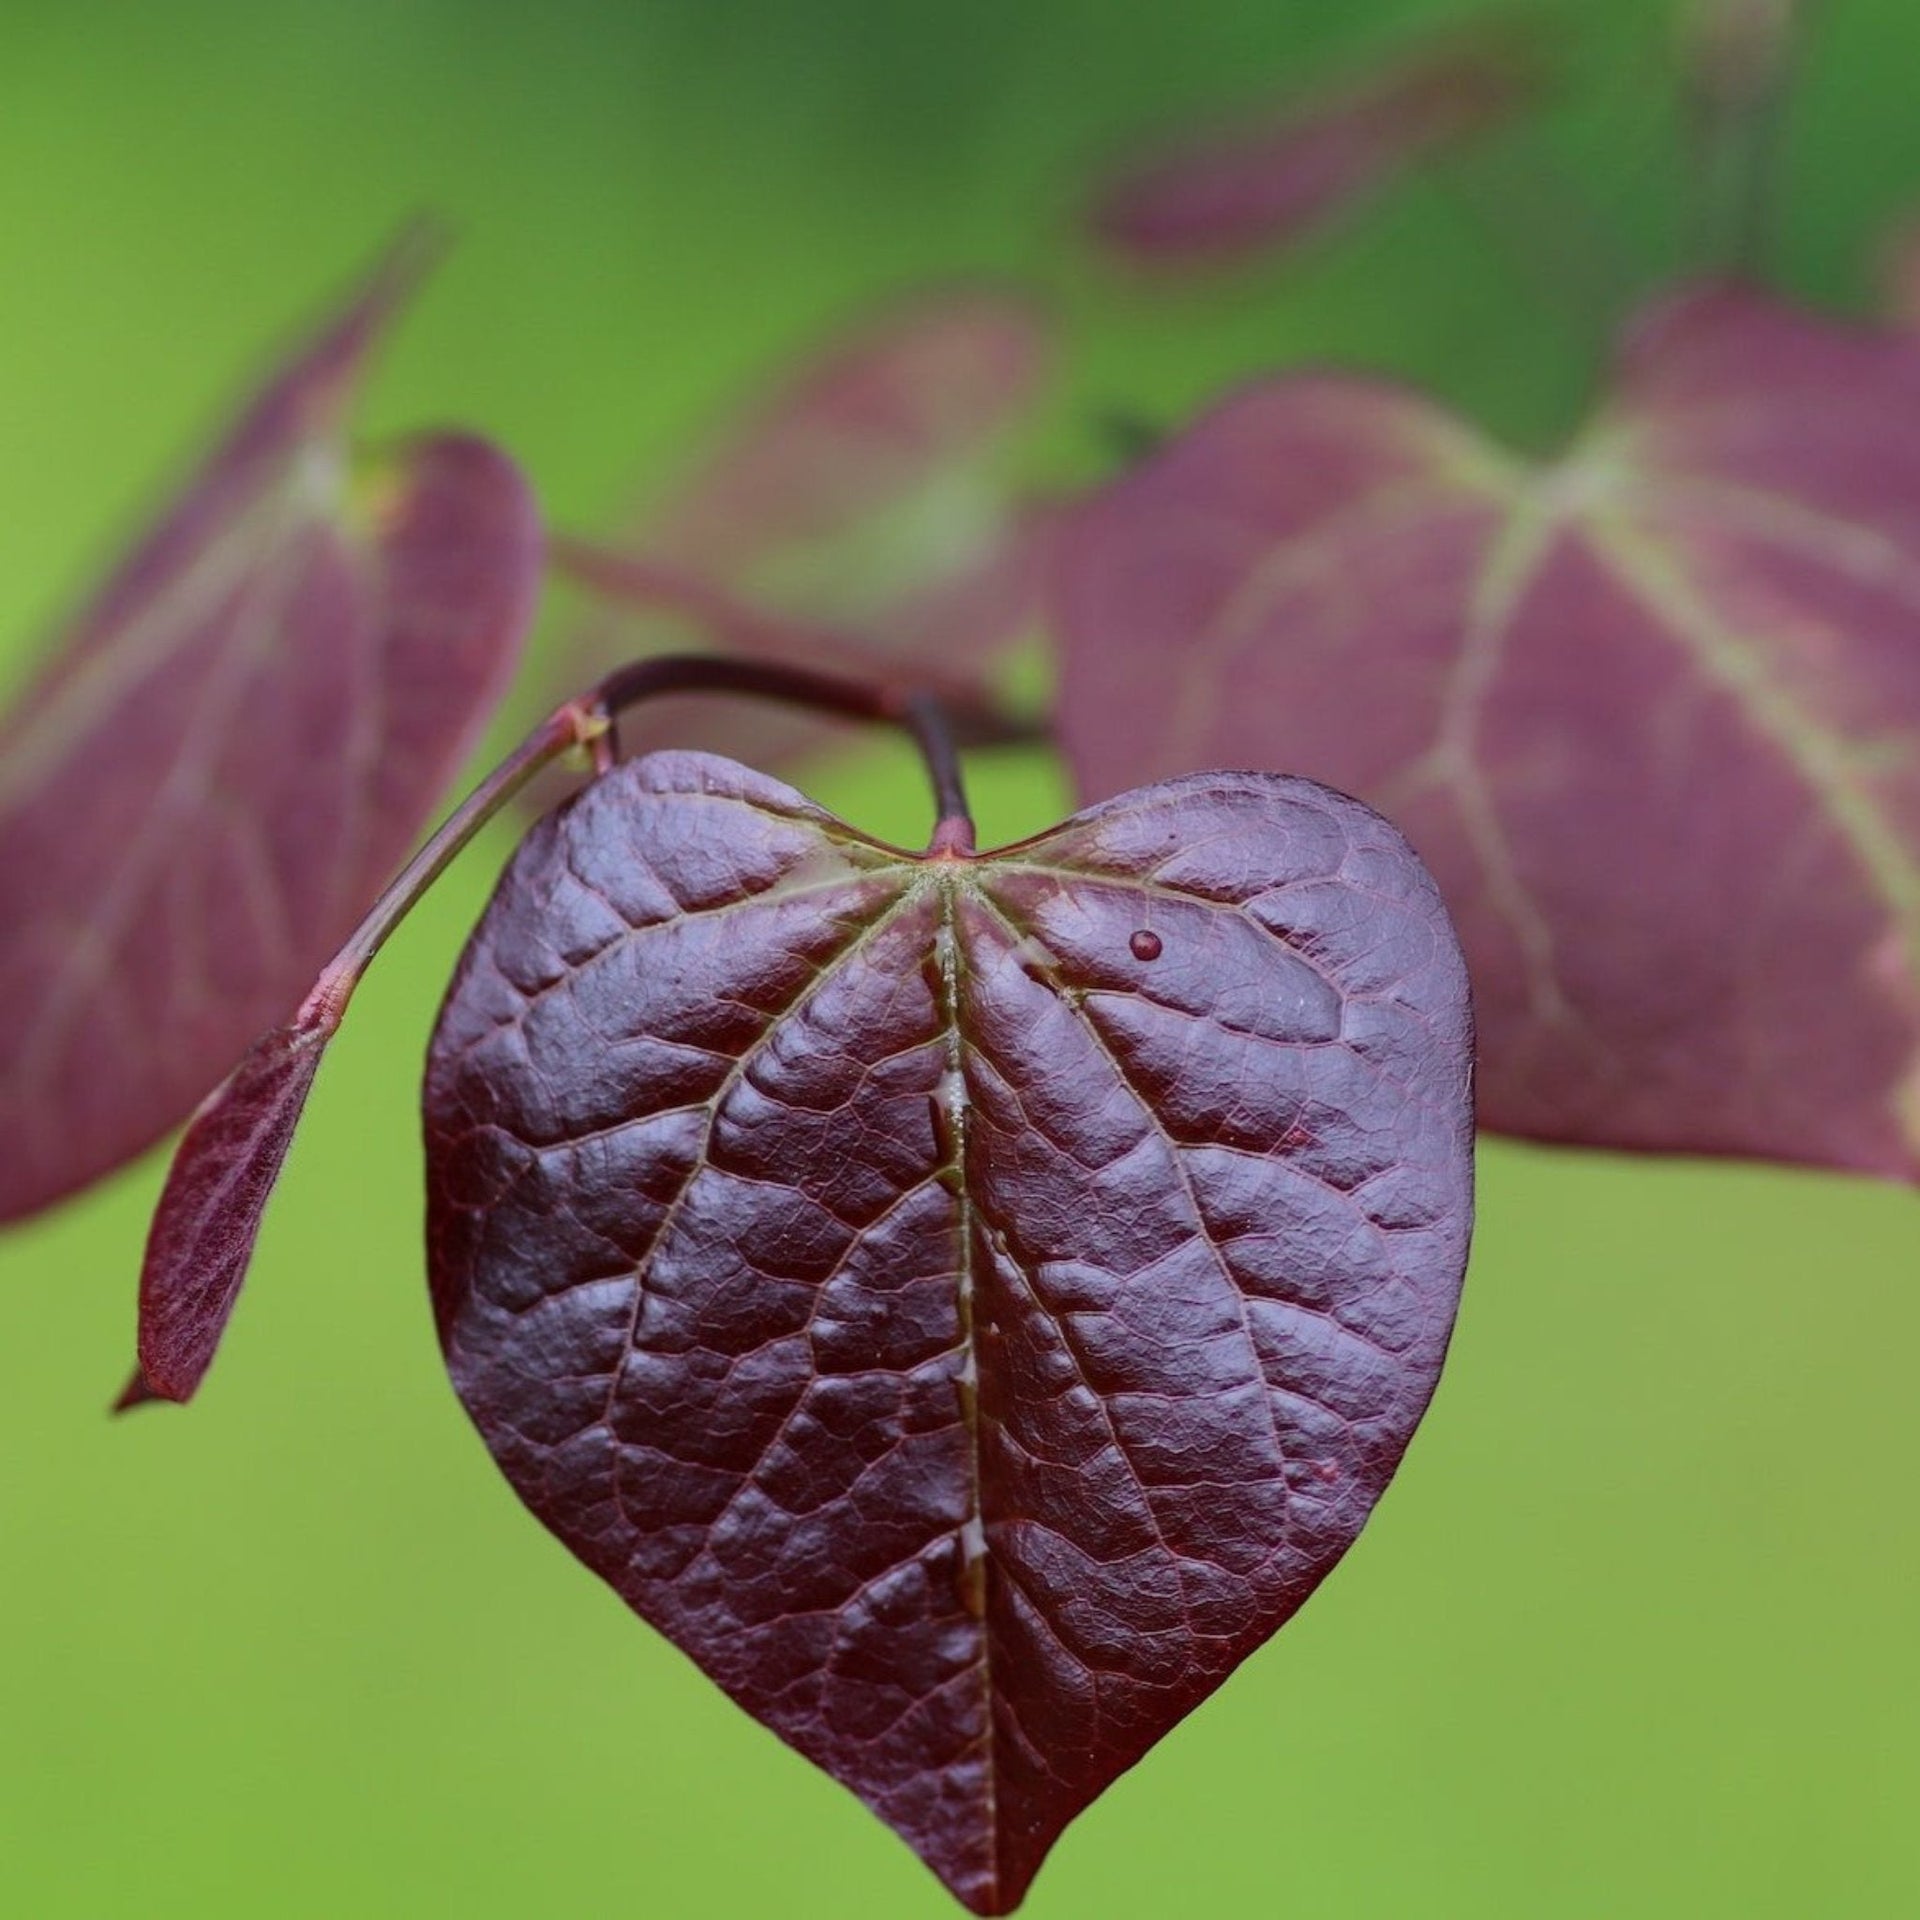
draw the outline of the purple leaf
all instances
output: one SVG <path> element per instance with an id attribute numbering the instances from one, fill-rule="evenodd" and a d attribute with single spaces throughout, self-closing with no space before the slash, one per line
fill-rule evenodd
<path id="1" fill-rule="evenodd" d="M 989 292 L 955 291 L 925 298 L 834 342 L 767 403 L 740 422 L 678 493 L 644 517 L 629 546 L 657 575 L 722 593 L 756 624 L 744 643 L 734 623 L 673 590 L 650 595 L 630 582 L 625 613 L 606 612 L 582 632 L 565 667 L 564 684 L 584 683 L 621 658 L 698 643 L 802 662 L 821 658 L 820 634 L 833 636 L 827 655 L 888 677 L 963 674 L 977 691 L 980 673 L 1030 629 L 1036 616 L 1050 515 L 1014 505 L 997 470 L 1007 437 L 1031 412 L 1046 369 L 1043 324 L 1024 302 Z M 790 764 L 838 737 L 829 721 L 695 697 L 635 723 L 636 747 L 694 740 L 762 765 Z"/>
<path id="2" fill-rule="evenodd" d="M 193 1118 L 183 1137 L 150 1233 L 141 1277 L 140 1370 L 117 1411 L 152 1397 L 185 1402 L 196 1391 L 213 1357 L 245 1275 L 264 1210 L 338 1016 L 302 1021 L 263 1036 Z"/>
<path id="3" fill-rule="evenodd" d="M 1164 273 L 1221 268 L 1280 251 L 1324 226 L 1423 161 L 1498 126 L 1534 104 L 1542 88 L 1537 39 L 1505 20 L 1448 36 L 1343 90 L 1231 126 L 1208 130 L 1121 169 L 1103 186 L 1087 218 L 1092 232 L 1109 252 L 1133 268 Z"/>
<path id="4" fill-rule="evenodd" d="M 1505 455 L 1419 397 L 1355 378 L 1288 377 L 1243 392 L 1087 507 L 1063 540 L 1059 614 L 1065 635 L 1061 736 L 1089 794 L 1210 762 L 1282 763 L 1360 794 L 1398 819 L 1442 883 L 1471 960 L 1479 1011 L 1482 1123 L 1539 1139 L 1664 1151 L 1742 1154 L 1914 1177 L 1920 1116 L 1920 347 L 1728 290 L 1673 301 L 1636 331 L 1611 402 L 1567 454 L 1539 467 Z"/>
<path id="5" fill-rule="evenodd" d="M 398 254 L 257 398 L 173 506 L 69 631 L 0 736 L 0 1130 L 10 1144 L 0 1174 L 0 1219 L 32 1213 L 126 1161 L 181 1121 L 260 1030 L 287 1017 L 318 968 L 394 869 L 483 727 L 512 670 L 538 585 L 541 543 L 530 497 L 507 459 L 474 439 L 446 434 L 405 445 L 370 472 L 350 472 L 341 436 L 366 353 L 414 275 L 412 253 Z"/>
<path id="6" fill-rule="evenodd" d="M 533 827 L 465 952 L 432 1046 L 425 1095 L 432 1289 L 452 1379 L 490 1448 L 532 1512 L 752 1713 L 861 1796 L 976 1913 L 1011 1911 L 1061 1828 L 1293 1613 L 1354 1540 L 1435 1387 L 1456 1304 L 1471 1217 L 1470 1027 L 1462 964 L 1435 888 L 1395 831 L 1360 805 L 1308 782 L 1260 774 L 1206 774 L 1125 795 L 999 853 L 911 855 L 867 839 L 767 777 L 701 754 L 629 761 Z"/>

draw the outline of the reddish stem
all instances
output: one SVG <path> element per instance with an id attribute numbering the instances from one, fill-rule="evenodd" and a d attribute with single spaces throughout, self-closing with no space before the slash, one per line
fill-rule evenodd
<path id="1" fill-rule="evenodd" d="M 332 1031 L 365 969 L 407 912 L 488 820 L 542 769 L 572 748 L 590 749 L 598 772 L 610 767 L 616 714 L 647 699 L 683 692 L 718 692 L 777 700 L 838 715 L 900 726 L 914 739 L 927 765 L 938 816 L 929 851 L 972 852 L 974 834 L 952 729 L 938 700 L 878 683 L 786 664 L 720 655 L 668 654 L 627 664 L 607 676 L 590 693 L 557 707 L 455 808 L 403 868 L 317 980 L 302 1006 L 296 1025 Z M 1016 734 L 1019 725 L 1000 716 L 999 737 Z"/>

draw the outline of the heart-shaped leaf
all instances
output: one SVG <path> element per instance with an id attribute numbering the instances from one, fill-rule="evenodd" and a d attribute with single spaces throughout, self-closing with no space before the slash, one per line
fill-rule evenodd
<path id="1" fill-rule="evenodd" d="M 409 255 L 393 260 L 254 401 L 214 455 L 70 631 L 0 738 L 0 1136 L 0 1219 L 29 1214 L 125 1161 L 183 1119 L 262 1028 L 289 1015 L 318 967 L 392 873 L 503 692 L 539 585 L 540 541 L 533 506 L 510 461 L 478 440 L 446 434 L 408 444 L 370 472 L 350 473 L 340 435 L 367 351 L 414 274 Z"/>
<path id="2" fill-rule="evenodd" d="M 1541 66 L 1536 38 L 1505 20 L 1443 37 L 1352 84 L 1233 126 L 1208 130 L 1121 169 L 1104 185 L 1088 215 L 1088 226 L 1107 250 L 1130 267 L 1162 273 L 1229 266 L 1294 245 L 1428 158 L 1497 126 L 1532 104 L 1540 92 Z"/>
<path id="3" fill-rule="evenodd" d="M 464 955 L 432 1046 L 425 1094 L 433 1296 L 453 1382 L 528 1507 L 751 1712 L 857 1793 L 978 1913 L 1010 1911 L 1061 1828 L 1292 1614 L 1353 1541 L 1435 1387 L 1456 1304 L 1470 1221 L 1469 1023 L 1463 968 L 1438 893 L 1396 832 L 1364 807 L 1308 782 L 1258 774 L 1202 775 L 1129 794 L 999 853 L 910 855 L 865 838 L 768 778 L 700 754 L 630 761 L 535 825 Z"/>
<path id="4" fill-rule="evenodd" d="M 580 636 L 565 669 L 565 684 L 585 683 L 619 659 L 699 642 L 732 652 L 924 679 L 978 674 L 1035 623 L 1050 514 L 1014 503 L 998 467 L 1008 434 L 1032 412 L 1047 364 L 1045 327 L 1026 302 L 990 291 L 962 289 L 925 297 L 833 341 L 727 435 L 684 487 L 641 517 L 628 549 L 643 564 L 618 577 L 605 567 L 574 570 L 624 609 L 602 613 Z M 763 766 L 789 765 L 837 738 L 832 722 L 692 695 L 632 726 L 635 748 L 692 740 Z"/>
<path id="5" fill-rule="evenodd" d="M 1236 397 L 1090 505 L 1065 537 L 1059 613 L 1067 637 L 1060 728 L 1086 792 L 1218 761 L 1286 764 L 1360 794 L 1399 819 L 1441 882 L 1471 959 L 1479 1014 L 1481 1119 L 1492 1127 L 1554 1141 L 1772 1157 L 1914 1176 L 1920 1105 L 1920 350 L 1912 342 L 1818 320 L 1740 292 L 1706 292 L 1669 304 L 1634 336 L 1611 402 L 1568 454 L 1540 467 L 1507 457 L 1421 398 L 1371 382 L 1317 375 L 1272 381 Z"/>

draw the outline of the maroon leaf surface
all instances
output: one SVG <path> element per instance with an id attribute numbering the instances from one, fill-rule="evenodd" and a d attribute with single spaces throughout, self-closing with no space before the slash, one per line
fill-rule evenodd
<path id="1" fill-rule="evenodd" d="M 258 1039 L 240 1065 L 196 1113 L 183 1138 L 151 1229 L 143 1266 L 139 1370 L 122 1406 L 158 1397 L 184 1402 L 196 1391 L 213 1357 L 246 1273 L 263 1216 L 334 1025 L 296 1022 Z"/>
<path id="2" fill-rule="evenodd" d="M 585 628 L 564 668 L 564 685 L 585 683 L 620 659 L 695 644 L 805 662 L 827 657 L 894 680 L 904 668 L 977 677 L 1033 626 L 1043 582 L 1042 553 L 1050 516 L 1015 505 L 999 469 L 1009 435 L 1032 411 L 1047 367 L 1044 326 L 1028 305 L 1009 296 L 962 289 L 925 298 L 837 340 L 719 443 L 690 482 L 642 519 L 628 549 L 661 571 L 662 591 L 647 595 L 635 575 L 625 612 L 604 612 Z M 837 738 L 832 722 L 693 695 L 634 723 L 636 747 L 692 741 L 764 766 L 790 764 Z M 701 604 L 700 585 L 733 597 L 732 617 Z"/>
<path id="3" fill-rule="evenodd" d="M 371 472 L 350 473 L 340 437 L 364 357 L 412 274 L 397 258 L 252 403 L 228 437 L 71 630 L 0 736 L 0 1219 L 29 1214 L 120 1164 L 182 1121 L 263 1027 L 288 1018 L 314 973 L 395 868 L 503 692 L 538 588 L 540 542 L 531 500 L 509 461 L 479 441 L 447 434 L 406 445 Z"/>
<path id="4" fill-rule="evenodd" d="M 1392 1472 L 1435 1385 L 1457 1301 L 1470 1219 L 1469 1023 L 1462 964 L 1433 884 L 1384 820 L 1313 783 L 1259 774 L 1203 775 L 1121 796 L 1031 841 L 987 855 L 910 855 L 869 840 L 766 777 L 704 754 L 660 754 L 619 767 L 531 830 L 466 951 L 432 1045 L 425 1093 L 432 1289 L 453 1382 L 511 1482 L 541 1520 L 756 1716 L 865 1799 L 976 1913 L 1010 1911 L 1061 1828 L 1292 1614 L 1351 1543 Z"/>
<path id="5" fill-rule="evenodd" d="M 1059 612 L 1066 636 L 1061 733 L 1087 793 L 1222 760 L 1285 764 L 1360 794 L 1398 819 L 1439 878 L 1470 955 L 1479 1017 L 1482 1123 L 1543 1139 L 1646 1149 L 1744 1154 L 1914 1176 L 1920 1120 L 1920 348 L 1730 291 L 1674 301 L 1635 333 L 1611 403 L 1564 457 L 1537 467 L 1506 456 L 1417 396 L 1355 379 L 1298 376 L 1245 391 L 1089 506 L 1064 539 Z"/>
<path id="6" fill-rule="evenodd" d="M 1090 230 L 1108 251 L 1131 266 L 1159 273 L 1218 268 L 1283 249 L 1321 228 L 1426 159 L 1507 121 L 1538 99 L 1541 77 L 1538 43 L 1509 20 L 1442 40 L 1353 86 L 1235 126 L 1212 129 L 1120 169 L 1101 189 L 1087 217 Z"/>

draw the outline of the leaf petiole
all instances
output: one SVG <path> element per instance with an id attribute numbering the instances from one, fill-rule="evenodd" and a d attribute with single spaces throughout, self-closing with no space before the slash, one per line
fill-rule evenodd
<path id="1" fill-rule="evenodd" d="M 895 725 L 908 733 L 924 758 L 938 815 L 931 850 L 972 851 L 973 829 L 962 782 L 955 734 L 941 698 L 877 681 L 776 662 L 728 655 L 668 654 L 633 662 L 606 677 L 583 705 L 612 727 L 616 714 L 651 697 L 681 692 L 716 692 L 771 699 L 843 717 Z M 1021 723 L 975 701 L 967 736 L 977 744 L 1002 744 L 1029 737 L 1030 730 Z"/>

